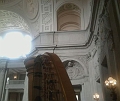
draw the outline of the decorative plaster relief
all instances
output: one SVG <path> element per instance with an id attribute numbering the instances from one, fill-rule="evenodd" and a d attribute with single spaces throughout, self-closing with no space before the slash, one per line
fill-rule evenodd
<path id="1" fill-rule="evenodd" d="M 80 57 L 79 55 L 79 60 L 85 65 L 87 66 L 87 55 L 81 55 Z"/>
<path id="2" fill-rule="evenodd" d="M 29 30 L 28 26 L 25 22 L 23 18 L 17 14 L 13 12 L 4 10 L 0 10 L 0 31 L 2 31 L 10 29 L 16 29 L 23 30 L 29 32 Z"/>
<path id="3" fill-rule="evenodd" d="M 105 33 L 104 21 L 103 18 L 100 18 L 99 23 L 99 33 L 100 37 L 99 35 L 100 39 L 99 37 L 100 41 L 100 49 L 102 53 L 103 50 L 104 45 L 105 47 L 106 35 L 108 33 Z"/>
<path id="4" fill-rule="evenodd" d="M 90 53 L 86 55 L 82 55 L 78 57 L 80 58 L 77 58 L 82 62 L 86 69 L 86 71 L 84 68 L 85 74 L 85 75 L 89 75 L 88 68 L 88 64 L 87 60 L 91 57 L 91 53 Z"/>
<path id="5" fill-rule="evenodd" d="M 110 32 L 109 33 L 109 34 L 107 42 L 108 48 L 112 51 L 113 51 L 114 47 L 113 35 L 112 34 L 114 33 Z"/>
<path id="6" fill-rule="evenodd" d="M 44 11 L 49 11 L 49 7 L 47 6 L 45 6 L 44 9 Z"/>
<path id="7" fill-rule="evenodd" d="M 24 10 L 26 14 L 27 12 L 27 17 L 32 20 L 33 19 L 35 19 L 38 14 L 39 8 L 39 4 L 38 0 L 24 0 Z"/>
<path id="8" fill-rule="evenodd" d="M 88 52 L 88 54 L 86 56 L 87 61 L 92 57 L 91 52 Z"/>
<path id="9" fill-rule="evenodd" d="M 51 23 L 52 19 L 52 17 L 51 19 L 52 14 L 48 12 L 44 14 L 43 13 L 42 18 L 43 18 L 42 23 L 43 24 L 47 25 L 47 24 Z"/>
<path id="10" fill-rule="evenodd" d="M 36 21 L 32 23 L 35 31 L 36 31 L 36 34 L 40 32 L 40 22 L 38 18 Z M 35 34 L 34 36 L 36 36 Z"/>
<path id="11" fill-rule="evenodd" d="M 97 51 L 95 47 L 91 52 L 92 57 L 94 57 Z"/>
<path id="12" fill-rule="evenodd" d="M 105 33 L 106 37 L 107 36 L 109 31 L 111 31 L 111 27 L 109 19 L 109 15 L 107 9 L 104 8 L 104 13 L 101 14 L 99 20 L 99 29 L 100 33 Z"/>
<path id="13" fill-rule="evenodd" d="M 52 26 L 53 18 L 52 20 L 53 16 L 53 7 L 52 9 L 53 5 L 53 1 L 51 0 L 42 0 L 41 3 L 42 19 L 42 29 L 43 33 L 45 31 L 52 31 L 52 27 L 53 25 Z"/>
<path id="14" fill-rule="evenodd" d="M 97 80 L 98 79 L 100 75 L 100 71 L 99 66 L 100 68 L 99 63 L 99 59 L 96 55 L 96 57 L 94 57 L 94 63 L 95 75 L 95 79 Z"/>
<path id="15" fill-rule="evenodd" d="M 101 42 L 100 45 L 101 52 L 105 51 L 104 50 L 105 43 L 108 41 L 108 46 L 111 50 L 113 47 L 112 39 L 113 38 L 109 37 L 111 33 L 111 27 L 109 19 L 109 15 L 106 8 L 104 8 L 104 12 L 100 15 L 99 22 L 99 28 L 100 42 Z"/>
<path id="16" fill-rule="evenodd" d="M 95 79 L 97 80 L 98 79 L 100 75 L 100 71 L 99 66 L 96 66 L 95 69 Z"/>
<path id="17" fill-rule="evenodd" d="M 69 78 L 73 80 L 76 79 L 80 79 L 84 77 L 84 70 L 82 66 L 79 62 L 72 60 L 66 60 L 68 61 L 64 61 L 63 63 L 65 67 L 68 74 Z"/>

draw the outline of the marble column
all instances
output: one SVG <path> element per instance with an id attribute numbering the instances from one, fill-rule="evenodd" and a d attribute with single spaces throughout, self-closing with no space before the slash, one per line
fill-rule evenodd
<path id="1" fill-rule="evenodd" d="M 21 101 L 28 101 L 28 82 L 27 71 L 26 74 L 24 86 L 24 91 L 23 100 Z"/>
<path id="2" fill-rule="evenodd" d="M 82 86 L 81 97 L 81 101 L 94 101 L 92 99 L 92 95 L 90 87 L 90 82 L 89 81 L 85 81 L 83 85 Z"/>
<path id="3" fill-rule="evenodd" d="M 96 87 L 95 80 L 95 76 L 94 63 L 93 59 L 90 59 L 89 62 L 89 72 L 90 82 L 91 96 L 95 93 L 96 93 Z"/>

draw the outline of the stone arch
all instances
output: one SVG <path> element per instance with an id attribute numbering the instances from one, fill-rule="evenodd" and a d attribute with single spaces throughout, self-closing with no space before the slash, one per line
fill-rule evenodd
<path id="1" fill-rule="evenodd" d="M 61 5 L 57 11 L 57 30 L 60 31 L 71 31 L 80 30 L 81 28 L 81 16 L 80 18 L 81 11 L 79 7 L 72 3 L 66 3 L 62 5 L 62 7 Z"/>

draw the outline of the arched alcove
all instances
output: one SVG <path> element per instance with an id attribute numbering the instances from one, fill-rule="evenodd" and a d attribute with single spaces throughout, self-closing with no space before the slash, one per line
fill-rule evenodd
<path id="1" fill-rule="evenodd" d="M 67 60 L 63 62 L 63 64 L 67 72 L 69 77 L 71 80 L 74 80 L 77 79 L 75 80 L 83 78 L 85 74 L 85 72 L 83 66 L 78 62 L 74 60 Z"/>
<path id="2" fill-rule="evenodd" d="M 82 29 L 81 28 L 81 19 L 80 14 L 81 12 L 79 7 L 74 4 L 70 3 L 67 3 L 63 5 L 57 10 L 57 30 L 60 31 L 74 31 Z"/>

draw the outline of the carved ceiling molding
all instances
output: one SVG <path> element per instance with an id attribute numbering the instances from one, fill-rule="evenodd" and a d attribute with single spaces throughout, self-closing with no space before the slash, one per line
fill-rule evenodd
<path id="1" fill-rule="evenodd" d="M 13 12 L 5 10 L 0 10 L 0 32 L 13 29 L 17 30 L 21 30 L 24 31 L 29 32 L 29 28 L 27 24 L 25 22 L 23 18 L 17 14 Z"/>

